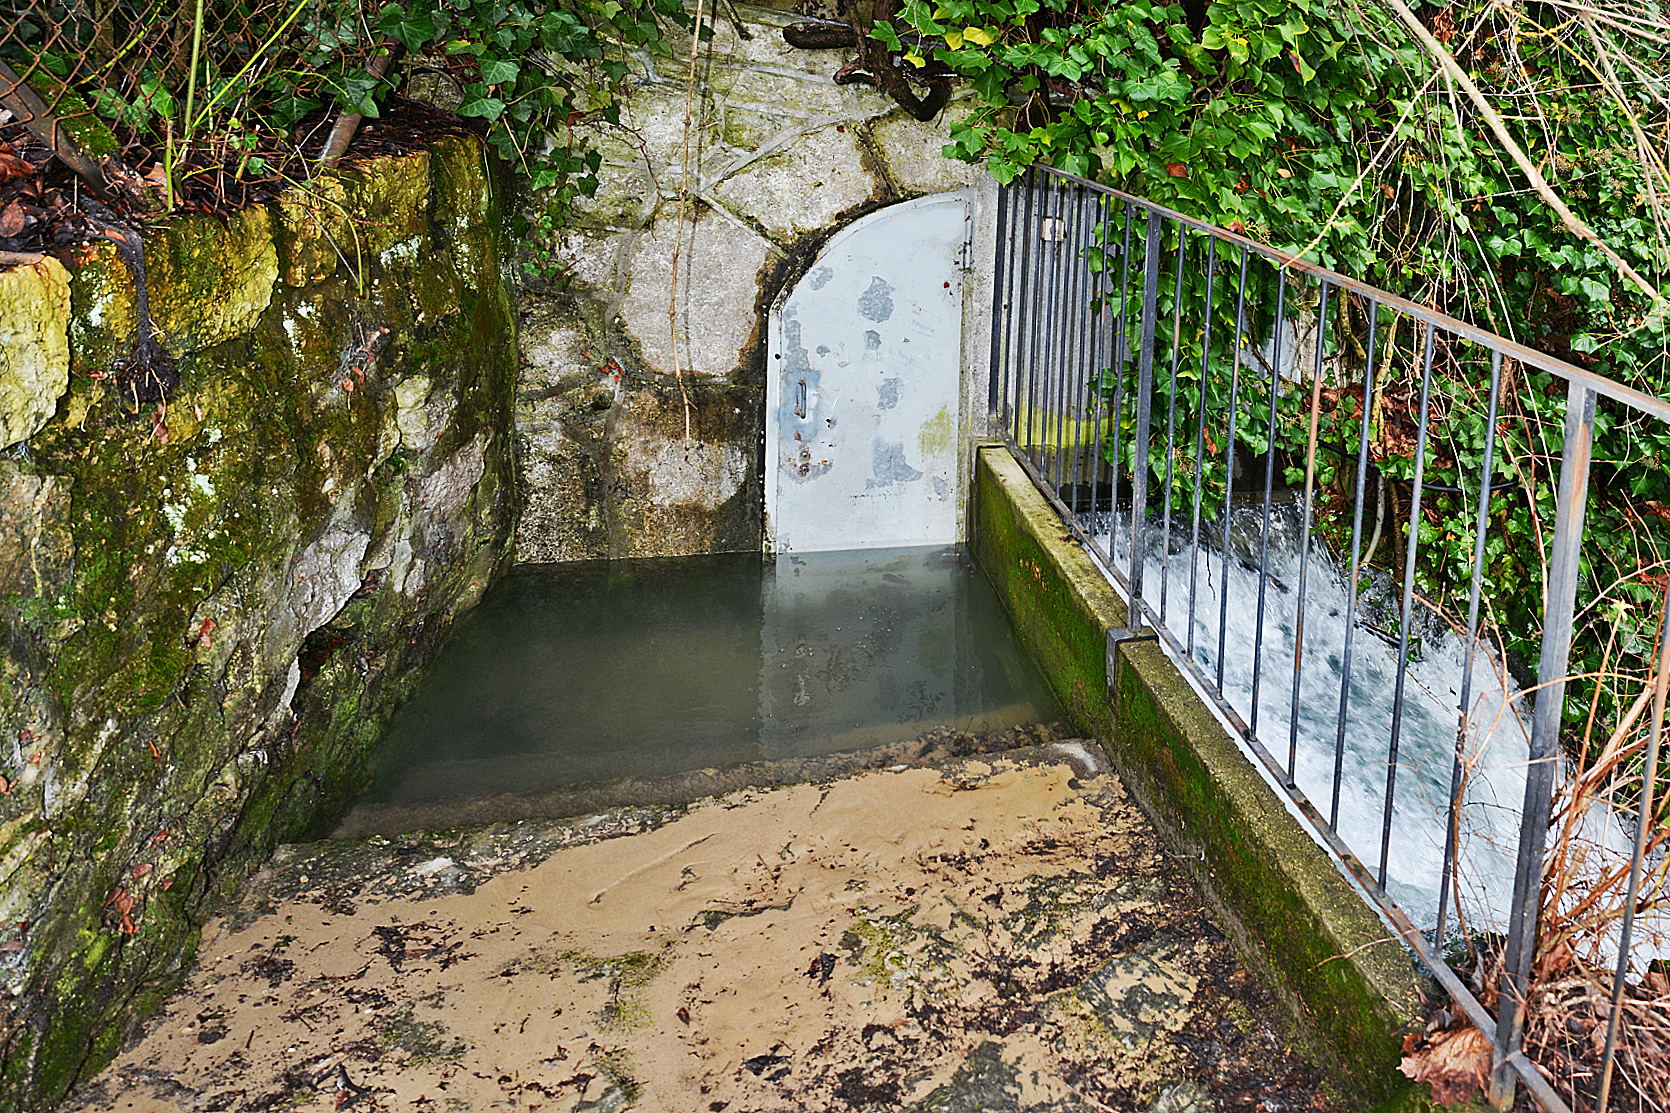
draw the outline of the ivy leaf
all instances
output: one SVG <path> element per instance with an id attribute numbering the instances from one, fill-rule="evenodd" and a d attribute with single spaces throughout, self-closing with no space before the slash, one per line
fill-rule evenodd
<path id="1" fill-rule="evenodd" d="M 381 13 L 378 23 L 379 29 L 388 37 L 398 42 L 408 50 L 416 53 L 437 36 L 436 25 L 428 12 L 422 11 L 408 13 L 400 4 L 389 4 Z"/>
<path id="2" fill-rule="evenodd" d="M 901 41 L 896 30 L 889 24 L 882 22 L 875 25 L 872 29 L 869 37 L 886 45 L 890 51 L 898 52 L 903 50 Z"/>
<path id="3" fill-rule="evenodd" d="M 497 120 L 504 112 L 505 102 L 489 94 L 487 89 L 482 83 L 472 83 L 465 88 L 463 99 L 456 111 L 459 116 L 484 118 L 490 120 Z"/>
<path id="4" fill-rule="evenodd" d="M 483 58 L 480 65 L 482 80 L 486 85 L 497 85 L 515 81 L 521 69 L 513 60 L 499 58 Z"/>

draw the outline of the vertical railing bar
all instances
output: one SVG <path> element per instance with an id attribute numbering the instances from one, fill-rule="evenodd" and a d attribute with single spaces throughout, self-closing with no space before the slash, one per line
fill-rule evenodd
<path id="1" fill-rule="evenodd" d="M 1210 363 L 1210 337 L 1212 306 L 1212 290 L 1215 267 L 1216 236 L 1208 234 L 1205 293 L 1202 327 L 1199 410 L 1194 455 L 1194 476 L 1195 484 L 1192 514 L 1193 518 L 1190 554 L 1190 582 L 1187 654 L 1192 660 L 1195 650 L 1195 618 L 1198 595 L 1198 559 L 1200 543 L 1200 529 L 1207 470 L 1205 460 L 1205 426 L 1207 410 L 1206 398 Z"/>
<path id="2" fill-rule="evenodd" d="M 1091 458 L 1092 464 L 1091 480 L 1092 520 L 1096 520 L 1099 477 L 1104 464 L 1101 448 L 1105 421 L 1105 379 L 1111 317 L 1108 308 L 1109 273 L 1110 269 L 1107 251 L 1111 206 L 1102 195 L 1096 201 L 1097 225 L 1102 264 L 1097 283 L 1098 292 L 1095 298 L 1095 314 L 1099 314 L 1094 344 L 1095 388 L 1095 420 Z M 1097 550 L 1108 566 L 1112 566 L 1113 543 L 1111 533 L 1106 551 Z M 1116 494 L 1117 476 L 1113 473 L 1110 490 Z M 1100 531 L 1086 530 L 1089 536 L 1096 538 Z"/>
<path id="3" fill-rule="evenodd" d="M 1092 231 L 1086 219 L 1086 200 L 1094 200 L 1090 191 L 1081 191 L 1076 214 L 1075 242 L 1080 258 L 1079 273 L 1081 277 L 1079 288 L 1074 297 L 1074 306 L 1079 322 L 1078 338 L 1075 350 L 1072 397 L 1075 416 L 1072 441 L 1073 461 L 1074 504 L 1076 512 L 1084 467 L 1086 391 L 1091 312 L 1091 289 L 1094 283 L 1094 275 L 1089 266 L 1090 235 Z M 1093 523 L 1095 507 L 1095 485 L 1093 476 L 1089 485 L 1090 505 L 1081 515 L 1081 523 Z"/>
<path id="4" fill-rule="evenodd" d="M 1325 278 L 1318 284 L 1317 333 L 1313 369 L 1313 381 L 1308 428 L 1308 442 L 1300 537 L 1301 548 L 1299 573 L 1296 591 L 1296 610 L 1293 681 L 1290 720 L 1288 774 L 1290 781 L 1296 777 L 1305 617 L 1310 532 L 1313 518 L 1312 513 L 1321 393 L 1327 324 L 1328 301 L 1331 285 Z"/>
<path id="5" fill-rule="evenodd" d="M 1329 819 L 1330 828 L 1337 827 L 1342 783 L 1354 629 L 1355 630 L 1361 555 L 1361 533 L 1369 451 L 1379 302 L 1370 298 L 1368 308 L 1368 324 L 1357 467 L 1346 619 L 1342 655 L 1341 684 L 1334 771 Z"/>
<path id="6" fill-rule="evenodd" d="M 1119 493 L 1121 460 L 1120 445 L 1122 432 L 1124 392 L 1123 374 L 1128 352 L 1128 308 L 1130 243 L 1134 206 L 1127 202 L 1123 209 L 1124 223 L 1121 251 L 1120 308 L 1114 333 L 1115 355 L 1113 368 L 1115 381 L 1112 404 L 1113 413 L 1110 467 L 1111 491 L 1109 521 L 1109 554 L 1112 562 L 1117 563 L 1117 506 Z"/>
<path id="7" fill-rule="evenodd" d="M 1026 295 L 1036 293 L 1038 285 L 1034 277 L 1036 262 L 1033 251 L 1033 241 L 1036 237 L 1036 204 L 1037 191 L 1034 171 L 1029 170 L 1025 179 L 1025 216 L 1018 221 L 1013 233 L 1020 244 L 1019 292 L 1010 291 L 1016 319 L 1011 324 L 1008 363 L 1013 370 L 1011 383 L 1006 384 L 1006 391 L 1012 390 L 1012 403 L 1008 419 L 1008 431 L 1011 439 L 1018 447 L 1020 443 L 1020 425 L 1023 409 L 1021 402 L 1023 390 L 1030 394 L 1032 379 L 1032 354 L 1027 338 L 1027 331 L 1033 320 L 1033 313 L 1027 308 Z"/>
<path id="8" fill-rule="evenodd" d="M 1666 707 L 1667 690 L 1670 686 L 1670 582 L 1667 583 L 1664 607 L 1660 616 L 1661 630 L 1659 656 L 1653 689 L 1651 725 L 1643 775 L 1642 797 L 1634 838 L 1630 871 L 1619 941 L 1619 953 L 1611 996 L 1607 1035 L 1604 1048 L 1596 1113 L 1607 1113 L 1622 1011 L 1622 1001 L 1627 973 L 1647 838 L 1654 817 L 1653 796 Z"/>
<path id="9" fill-rule="evenodd" d="M 1225 673 L 1231 520 L 1236 444 L 1236 418 L 1238 407 L 1238 385 L 1245 320 L 1246 304 L 1245 290 L 1250 249 L 1243 245 L 1236 308 L 1236 324 L 1231 367 L 1231 390 L 1228 427 L 1225 452 L 1226 482 L 1224 497 L 1224 511 L 1221 523 L 1221 558 L 1219 636 L 1217 664 L 1217 690 L 1222 693 Z"/>
<path id="10" fill-rule="evenodd" d="M 1006 253 L 1010 256 L 1008 262 L 1012 264 L 1012 240 L 1005 238 L 1009 231 L 1008 210 L 1013 194 L 1012 184 L 1001 184 L 997 190 L 996 227 L 992 297 L 992 317 L 988 358 L 987 424 L 988 431 L 995 416 L 1001 425 L 1001 406 L 1007 374 L 1004 349 L 1009 318 L 1007 293 L 1004 284 L 1012 276 L 1006 265 Z M 964 265 L 973 265 L 970 258 Z"/>
<path id="11" fill-rule="evenodd" d="M 1044 296 L 1044 282 L 1040 281 L 1040 272 L 1044 271 L 1044 206 L 1037 182 L 1037 169 L 1027 171 L 1027 221 L 1022 235 L 1022 273 L 1032 293 L 1032 300 L 1025 310 L 1025 318 L 1020 327 L 1022 358 L 1019 362 L 1020 371 L 1025 374 L 1026 408 L 1020 407 L 1020 379 L 1015 380 L 1015 443 L 1026 457 L 1032 455 L 1032 423 L 1037 413 L 1037 380 L 1039 373 L 1037 354 L 1037 329 L 1039 325 L 1039 299 Z M 1025 444 L 1020 439 L 1022 418 L 1025 422 Z"/>
<path id="12" fill-rule="evenodd" d="M 1080 214 L 1082 247 L 1080 251 L 1084 257 L 1084 286 L 1079 292 L 1079 357 L 1074 365 L 1077 370 L 1074 386 L 1074 403 L 1079 411 L 1079 418 L 1074 425 L 1074 445 L 1072 451 L 1076 476 L 1082 476 L 1089 464 L 1089 489 L 1091 504 L 1084 513 L 1087 534 L 1096 521 L 1096 460 L 1086 460 L 1087 437 L 1086 411 L 1092 407 L 1088 392 L 1091 388 L 1092 338 L 1092 325 L 1097 314 L 1093 304 L 1096 290 L 1096 271 L 1091 270 L 1091 250 L 1096 244 L 1096 194 L 1086 191 L 1087 207 Z"/>
<path id="13" fill-rule="evenodd" d="M 1515 1080 L 1502 1063 L 1520 1048 L 1524 1027 L 1526 995 L 1540 900 L 1541 878 L 1557 762 L 1557 751 L 1571 641 L 1597 397 L 1593 390 L 1574 380 L 1569 383 L 1554 536 L 1548 550 L 1543 634 L 1537 677 L 1539 686 L 1534 707 L 1517 863 L 1499 1000 L 1499 1018 L 1495 1041 L 1497 1066 L 1492 1083 L 1492 1099 L 1500 1108 L 1512 1095 Z"/>
<path id="14" fill-rule="evenodd" d="M 1466 656 L 1460 693 L 1454 758 L 1446 823 L 1446 835 L 1433 943 L 1441 954 L 1445 941 L 1447 908 L 1451 887 L 1460 883 L 1456 875 L 1459 846 L 1459 826 L 1462 803 L 1462 776 L 1472 688 L 1473 669 L 1477 654 L 1478 614 L 1481 600 L 1496 433 L 1502 353 L 1494 348 L 1491 353 L 1491 372 L 1487 407 L 1486 440 L 1481 467 L 1469 601 Z"/>
<path id="15" fill-rule="evenodd" d="M 1020 323 L 1024 318 L 1023 298 L 1028 287 L 1027 229 L 1030 225 L 1030 212 L 1032 192 L 1023 179 L 1020 186 L 1012 196 L 1010 208 L 1010 249 L 1008 273 L 1004 290 L 1005 321 L 1003 327 L 1004 343 L 1000 433 L 1007 439 L 1014 440 L 1014 416 L 1019 410 L 1018 392 L 1023 363 L 1020 351 Z"/>
<path id="16" fill-rule="evenodd" d="M 1434 359 L 1436 328 L 1428 322 L 1424 348 L 1417 436 L 1406 551 L 1392 717 L 1378 874 L 1379 882 L 1383 888 L 1386 883 L 1408 659 L 1410 631 L 1414 623 L 1414 586 L 1424 467 L 1424 456 L 1428 433 L 1432 365 Z"/>
<path id="17" fill-rule="evenodd" d="M 1067 236 L 1067 196 L 1072 184 L 1058 181 L 1056 185 L 1053 224 L 1051 231 L 1052 253 L 1051 276 L 1044 324 L 1046 343 L 1045 356 L 1046 366 L 1044 382 L 1045 400 L 1043 408 L 1045 421 L 1039 463 L 1040 471 L 1047 476 L 1051 470 L 1048 465 L 1051 440 L 1051 421 L 1055 423 L 1055 438 L 1059 443 L 1062 401 L 1059 383 L 1065 351 L 1059 320 L 1064 300 L 1063 288 L 1069 275 L 1066 271 L 1069 251 Z M 1054 486 L 1059 489 L 1059 452 L 1056 452 L 1057 480 Z"/>
<path id="18" fill-rule="evenodd" d="M 1082 222 L 1082 204 L 1085 192 L 1082 186 L 1075 185 L 1071 193 L 1071 222 L 1064 221 L 1064 265 L 1067 269 L 1066 302 L 1061 341 L 1060 388 L 1057 445 L 1057 490 L 1067 481 L 1067 452 L 1071 443 L 1076 445 L 1077 411 L 1080 406 L 1079 397 L 1074 387 L 1077 363 L 1080 353 L 1073 341 L 1074 325 L 1082 323 L 1084 305 L 1082 297 L 1083 271 L 1079 245 Z"/>
<path id="19" fill-rule="evenodd" d="M 1040 318 L 1043 299 L 1047 296 L 1044 275 L 1049 241 L 1045 237 L 1046 222 L 1049 218 L 1044 215 L 1052 191 L 1045 190 L 1038 200 L 1038 215 L 1035 227 L 1029 229 L 1029 234 L 1038 240 L 1037 251 L 1038 259 L 1031 310 L 1028 320 L 1027 396 L 1025 442 L 1025 451 L 1030 459 L 1036 455 L 1033 430 L 1038 420 L 1039 376 L 1044 373 L 1039 356 Z M 1035 459 L 1034 464 L 1038 466 L 1041 462 Z"/>
<path id="20" fill-rule="evenodd" d="M 1142 591 L 1145 566 L 1146 510 L 1149 464 L 1154 353 L 1158 308 L 1157 304 L 1161 249 L 1160 242 L 1162 216 L 1157 211 L 1149 210 L 1146 223 L 1140 348 L 1138 354 L 1138 391 L 1136 420 L 1133 439 L 1132 511 L 1128 627 L 1135 629 L 1141 624 Z"/>
<path id="21" fill-rule="evenodd" d="M 1178 237 L 1174 291 L 1173 325 L 1169 382 L 1167 434 L 1166 439 L 1162 525 L 1161 566 L 1160 625 L 1166 625 L 1171 544 L 1170 534 L 1172 513 L 1178 371 L 1181 347 L 1183 275 L 1188 236 L 1186 226 L 1177 224 Z"/>
<path id="22" fill-rule="evenodd" d="M 1054 396 L 1054 459 L 1052 488 L 1059 494 L 1063 486 L 1066 427 L 1070 417 L 1070 404 L 1067 387 L 1071 350 L 1070 338 L 1077 307 L 1074 295 L 1077 277 L 1072 216 L 1076 200 L 1082 194 L 1082 188 L 1069 182 L 1063 188 L 1058 230 L 1058 281 L 1053 302 L 1049 332 L 1052 346 L 1052 385 Z"/>
<path id="23" fill-rule="evenodd" d="M 1278 420 L 1282 340 L 1285 329 L 1285 296 L 1287 284 L 1287 269 L 1279 266 L 1277 273 L 1278 285 L 1273 341 L 1273 358 L 1270 364 L 1269 424 L 1260 541 L 1259 574 L 1252 672 L 1252 683 L 1249 728 L 1256 734 L 1261 686 L 1262 648 L 1269 576 L 1268 571 L 1269 540 L 1275 454 L 1275 436 Z M 1253 342 L 1256 351 L 1259 340 L 1255 331 Z"/>

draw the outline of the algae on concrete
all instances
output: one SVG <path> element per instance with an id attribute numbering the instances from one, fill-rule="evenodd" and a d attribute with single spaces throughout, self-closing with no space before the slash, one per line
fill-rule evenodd
<path id="1" fill-rule="evenodd" d="M 41 256 L 28 263 L 0 271 L 0 448 L 7 448 L 31 436 L 49 420 L 68 384 L 69 364 L 68 324 L 70 309 L 69 276 L 60 262 L 49 256 Z"/>

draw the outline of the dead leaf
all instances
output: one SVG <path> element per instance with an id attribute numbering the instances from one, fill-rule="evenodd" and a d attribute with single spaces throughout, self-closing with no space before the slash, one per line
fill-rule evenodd
<path id="1" fill-rule="evenodd" d="M 1167 162 L 1166 167 L 1169 176 L 1173 177 L 1184 178 L 1188 177 L 1188 171 L 1186 165 L 1180 162 Z"/>
<path id="2" fill-rule="evenodd" d="M 26 215 L 21 205 L 14 201 L 0 212 L 0 236 L 12 237 L 18 235 L 26 225 Z"/>
<path id="3" fill-rule="evenodd" d="M 9 145 L 0 144 L 0 182 L 34 173 L 34 168 L 30 163 L 15 155 Z"/>
<path id="4" fill-rule="evenodd" d="M 1469 1026 L 1436 1033 L 1419 1048 L 1403 1056 L 1399 1070 L 1413 1081 L 1431 1083 L 1434 1100 L 1440 1104 L 1453 1105 L 1466 1101 L 1476 1090 L 1485 1087 L 1490 1073 L 1493 1056 L 1490 1040 L 1476 1027 Z"/>

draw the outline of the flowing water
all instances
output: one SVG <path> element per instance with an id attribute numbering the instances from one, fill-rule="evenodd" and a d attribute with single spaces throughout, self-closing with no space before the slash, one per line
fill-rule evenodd
<path id="1" fill-rule="evenodd" d="M 1305 579 L 1300 683 L 1295 691 L 1302 525 L 1296 503 L 1275 507 L 1266 533 L 1261 507 L 1233 511 L 1228 530 L 1205 522 L 1198 550 L 1174 527 L 1169 552 L 1158 529 L 1150 531 L 1144 565 L 1144 599 L 1157 609 L 1163 602 L 1165 623 L 1186 643 L 1192 627 L 1193 654 L 1209 678 L 1222 671 L 1221 691 L 1271 754 L 1292 765 L 1297 786 L 1334 824 L 1347 846 L 1374 871 L 1387 847 L 1387 891 L 1420 927 L 1431 928 L 1436 922 L 1445 830 L 1464 679 L 1471 655 L 1471 679 L 1463 741 L 1466 776 L 1459 828 L 1458 887 L 1473 929 L 1503 926 L 1512 888 L 1529 745 L 1530 707 L 1489 644 L 1469 641 L 1428 606 L 1416 602 L 1393 762 L 1394 706 L 1398 690 L 1398 589 L 1377 572 L 1363 587 L 1351 625 L 1349 578 L 1322 544 L 1311 542 Z M 1630 838 L 1615 815 L 1589 815 L 1582 836 L 1615 862 L 1628 862 Z M 1667 924 L 1639 924 L 1637 959 L 1659 953 Z M 1124 521 L 1114 553 L 1117 568 L 1129 570 L 1129 520 Z M 1395 772 L 1390 827 L 1383 827 L 1390 769 Z M 1341 698 L 1349 699 L 1349 727 L 1340 746 Z M 1351 634 L 1349 673 L 1345 667 L 1347 631 Z"/>
<path id="2" fill-rule="evenodd" d="M 401 711 L 377 753 L 373 784 L 337 833 L 387 832 L 525 814 L 580 814 L 606 801 L 653 800 L 668 778 L 749 763 L 783 763 L 898 743 L 937 728 L 977 733 L 1060 719 L 1060 708 L 1019 647 L 996 595 L 958 549 L 920 548 L 783 555 L 773 562 L 756 554 L 519 567 L 502 580 L 457 627 L 411 702 Z M 579 793 L 577 787 L 638 782 L 638 796 Z"/>

